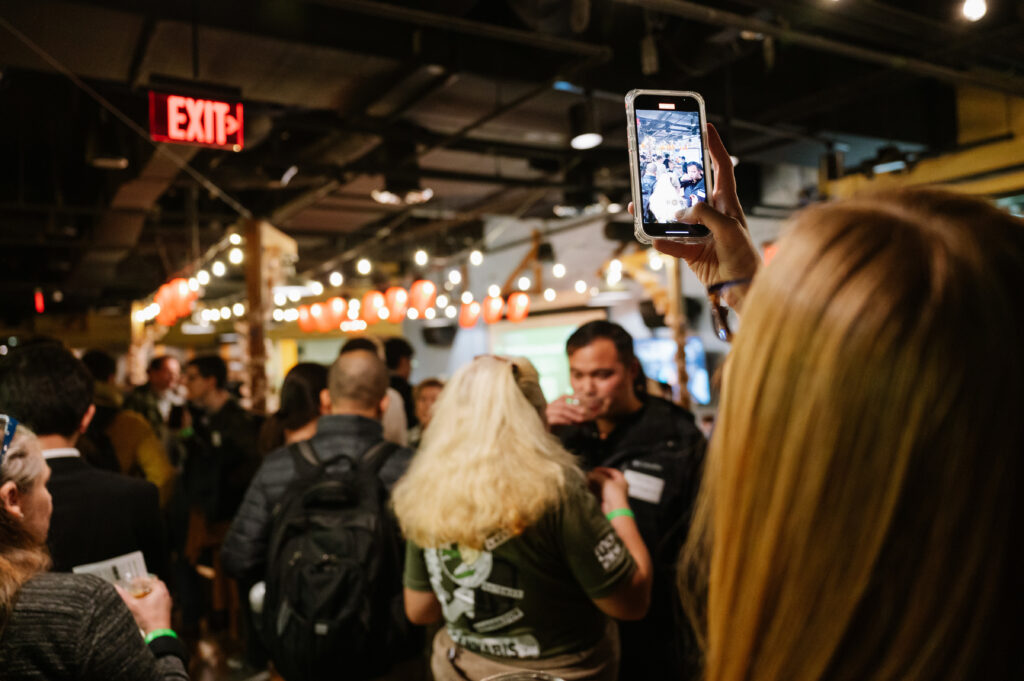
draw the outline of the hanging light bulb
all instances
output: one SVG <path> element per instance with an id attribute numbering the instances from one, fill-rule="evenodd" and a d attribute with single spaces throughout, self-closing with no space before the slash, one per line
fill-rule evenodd
<path id="1" fill-rule="evenodd" d="M 482 264 L 483 260 L 483 255 L 481 251 L 477 250 L 473 250 L 471 253 L 469 258 L 470 262 L 473 266 L 478 266 Z"/>
<path id="2" fill-rule="evenodd" d="M 451 305 L 445 308 L 445 314 L 447 318 L 452 319 L 456 317 L 458 313 L 457 309 Z"/>
<path id="3" fill-rule="evenodd" d="M 280 322 L 284 321 L 285 315 L 283 309 L 277 308 L 272 312 L 272 317 L 275 322 Z"/>
<path id="4" fill-rule="evenodd" d="M 444 294 L 441 294 L 436 297 L 436 306 L 439 308 L 445 308 L 449 305 L 449 300 L 448 296 Z"/>
<path id="5" fill-rule="evenodd" d="M 435 319 L 437 313 L 435 308 L 431 307 L 426 310 L 424 314 L 425 319 L 430 320 Z"/>
<path id="6" fill-rule="evenodd" d="M 622 273 L 620 269 L 609 269 L 606 275 L 606 281 L 609 286 L 614 286 L 619 283 L 622 279 Z"/>
<path id="7" fill-rule="evenodd" d="M 648 250 L 648 267 L 653 271 L 658 271 L 662 269 L 664 262 L 660 253 L 653 249 Z"/>
<path id="8" fill-rule="evenodd" d="M 578 280 L 573 287 L 575 291 L 580 294 L 584 294 L 587 290 L 587 286 L 586 282 L 582 280 Z"/>
<path id="9" fill-rule="evenodd" d="M 235 265 L 241 264 L 244 259 L 244 254 L 241 249 L 236 247 L 237 248 L 233 248 L 229 251 L 228 258 L 229 262 Z"/>
<path id="10" fill-rule="evenodd" d="M 229 237 L 229 242 L 233 245 L 240 245 L 242 242 L 242 236 L 237 233 L 232 233 Z"/>
<path id="11" fill-rule="evenodd" d="M 461 298 L 461 302 L 465 304 L 473 303 L 473 296 L 471 292 L 467 291 L 462 294 Z"/>
<path id="12" fill-rule="evenodd" d="M 488 287 L 488 295 L 491 297 L 497 297 L 501 295 L 501 289 L 497 284 L 493 284 Z"/>
<path id="13" fill-rule="evenodd" d="M 344 281 L 343 275 L 339 272 L 335 271 L 329 275 L 329 282 L 332 287 L 338 287 L 342 285 Z"/>
<path id="14" fill-rule="evenodd" d="M 301 293 L 296 290 L 291 290 L 287 295 L 288 300 L 292 302 L 299 302 L 302 297 Z"/>
<path id="15" fill-rule="evenodd" d="M 417 320 L 419 317 L 419 311 L 415 308 L 408 308 L 407 315 L 408 319 L 413 320 Z M 431 307 L 430 310 L 434 310 Z"/>
<path id="16" fill-rule="evenodd" d="M 245 312 L 245 307 L 243 303 L 237 301 L 232 307 L 232 311 L 235 316 L 238 317 L 242 316 Z"/>
<path id="17" fill-rule="evenodd" d="M 287 304 L 288 300 L 288 296 L 283 293 L 278 293 L 274 295 L 274 301 L 275 305 L 281 307 Z"/>
<path id="18" fill-rule="evenodd" d="M 527 291 L 531 287 L 532 283 L 529 277 L 524 276 L 519 278 L 518 282 L 518 286 L 521 291 Z"/>
<path id="19" fill-rule="evenodd" d="M 197 273 L 196 278 L 197 282 L 202 286 L 208 285 L 210 281 L 210 274 L 205 270 L 201 270 Z"/>
<path id="20" fill-rule="evenodd" d="M 318 281 L 313 280 L 308 285 L 309 289 L 314 296 L 318 296 L 323 294 L 324 288 L 322 284 Z"/>
<path id="21" fill-rule="evenodd" d="M 963 4 L 962 10 L 964 17 L 973 22 L 978 21 L 986 15 L 987 11 L 987 3 L 983 0 L 966 0 Z"/>
<path id="22" fill-rule="evenodd" d="M 212 274 L 217 277 L 223 277 L 226 272 L 226 267 L 223 262 L 217 261 L 213 263 L 211 268 Z"/>
<path id="23" fill-rule="evenodd" d="M 369 260 L 364 258 L 357 261 L 357 272 L 363 276 L 367 275 L 371 272 L 372 266 Z"/>
<path id="24" fill-rule="evenodd" d="M 227 306 L 220 307 L 220 314 L 222 319 L 230 319 L 232 314 L 231 308 Z"/>
<path id="25" fill-rule="evenodd" d="M 544 291 L 544 296 L 545 300 L 549 302 L 554 301 L 556 297 L 556 293 L 554 289 L 549 288 Z"/>
<path id="26" fill-rule="evenodd" d="M 429 257 L 426 251 L 422 249 L 415 251 L 414 260 L 415 264 L 422 267 L 426 265 L 429 261 Z"/>
<path id="27" fill-rule="evenodd" d="M 448 280 L 451 284 L 456 285 L 460 284 L 462 280 L 462 276 L 458 269 L 451 269 L 448 274 Z"/>
<path id="28" fill-rule="evenodd" d="M 564 265 L 560 263 L 555 263 L 552 267 L 552 273 L 555 278 L 560 278 L 564 277 L 566 273 L 566 269 Z"/>

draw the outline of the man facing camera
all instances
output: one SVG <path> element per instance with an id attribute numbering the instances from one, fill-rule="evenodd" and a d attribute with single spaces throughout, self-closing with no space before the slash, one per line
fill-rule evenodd
<path id="1" fill-rule="evenodd" d="M 0 412 L 9 414 L 35 431 L 52 474 L 47 486 L 54 501 L 49 533 L 49 542 L 54 570 L 68 572 L 74 566 L 106 560 L 138 550 L 142 551 L 149 570 L 165 579 L 167 558 L 164 530 L 161 522 L 157 488 L 149 482 L 94 468 L 84 461 L 76 445 L 94 417 L 94 380 L 86 368 L 68 349 L 55 342 L 41 342 L 17 348 L 0 361 Z"/>
<path id="2" fill-rule="evenodd" d="M 637 679 L 683 678 L 692 669 L 694 650 L 675 589 L 675 566 L 689 526 L 689 518 L 699 484 L 706 443 L 690 412 L 670 402 L 646 394 L 637 378 L 641 375 L 631 336 L 619 325 L 603 320 L 584 324 L 569 337 L 567 347 L 573 396 L 563 396 L 547 405 L 547 418 L 552 431 L 569 451 L 580 457 L 585 470 L 607 466 L 622 471 L 629 485 L 630 505 L 655 566 L 650 612 L 642 621 L 619 623 L 622 646 L 621 668 Z"/>

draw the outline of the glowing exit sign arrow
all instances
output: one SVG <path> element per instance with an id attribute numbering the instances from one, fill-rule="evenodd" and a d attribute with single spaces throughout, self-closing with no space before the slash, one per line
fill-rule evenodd
<path id="1" fill-rule="evenodd" d="M 240 151 L 243 147 L 244 124 L 243 119 L 243 104 L 239 101 L 228 101 L 198 98 L 182 95 L 150 91 L 149 97 L 150 137 L 156 141 L 187 144 Z"/>

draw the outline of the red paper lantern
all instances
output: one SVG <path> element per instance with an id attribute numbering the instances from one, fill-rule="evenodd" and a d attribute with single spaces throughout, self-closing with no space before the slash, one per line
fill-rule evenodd
<path id="1" fill-rule="evenodd" d="M 326 301 L 323 306 L 323 325 L 328 328 L 320 330 L 338 330 L 342 321 L 345 319 L 347 304 L 343 298 L 336 296 Z"/>
<path id="2" fill-rule="evenodd" d="M 416 309 L 420 316 L 424 316 L 426 310 L 434 306 L 437 294 L 437 286 L 431 281 L 422 279 L 413 283 L 410 289 L 409 304 L 412 308 Z"/>
<path id="3" fill-rule="evenodd" d="M 311 313 L 310 306 L 304 304 L 300 306 L 298 310 L 299 312 L 298 325 L 301 331 L 308 333 L 314 332 L 317 328 L 317 324 L 315 319 Z"/>
<path id="4" fill-rule="evenodd" d="M 409 298 L 408 292 L 402 287 L 395 286 L 388 288 L 385 292 L 385 297 L 386 305 L 389 311 L 389 319 L 399 321 L 403 318 L 408 308 Z"/>
<path id="5" fill-rule="evenodd" d="M 463 328 L 471 328 L 477 324 L 481 313 L 481 305 L 475 301 L 470 303 L 462 303 L 459 318 L 459 325 Z"/>
<path id="6" fill-rule="evenodd" d="M 316 330 L 322 333 L 327 332 L 332 330 L 326 304 L 320 303 L 314 303 L 308 308 Z"/>
<path id="7" fill-rule="evenodd" d="M 361 318 L 369 324 L 374 324 L 381 321 L 380 312 L 385 306 L 386 302 L 384 294 L 376 290 L 372 290 L 363 295 L 361 306 Z"/>
<path id="8" fill-rule="evenodd" d="M 172 308 L 176 317 L 183 317 L 188 315 L 191 311 L 191 292 L 188 286 L 188 282 L 183 278 L 176 278 L 169 283 L 172 291 Z"/>
<path id="9" fill-rule="evenodd" d="M 484 299 L 483 304 L 482 315 L 486 324 L 493 324 L 501 319 L 504 309 L 504 301 L 500 296 L 494 297 L 489 296 Z"/>
<path id="10" fill-rule="evenodd" d="M 515 322 L 519 322 L 525 319 L 528 315 L 530 300 L 528 294 L 521 292 L 515 292 L 509 296 L 506 316 L 509 321 Z"/>

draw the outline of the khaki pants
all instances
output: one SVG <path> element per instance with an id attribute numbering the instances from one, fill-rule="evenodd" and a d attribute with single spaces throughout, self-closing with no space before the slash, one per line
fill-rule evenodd
<path id="1" fill-rule="evenodd" d="M 434 639 L 431 661 L 431 667 L 435 681 L 476 681 L 498 673 L 520 671 L 543 671 L 567 681 L 617 681 L 620 652 L 617 625 L 610 619 L 605 635 L 593 648 L 577 653 L 570 653 L 541 659 L 496 661 L 476 654 L 454 643 L 444 627 L 440 629 Z M 453 660 L 449 654 L 453 649 L 454 655 Z"/>

